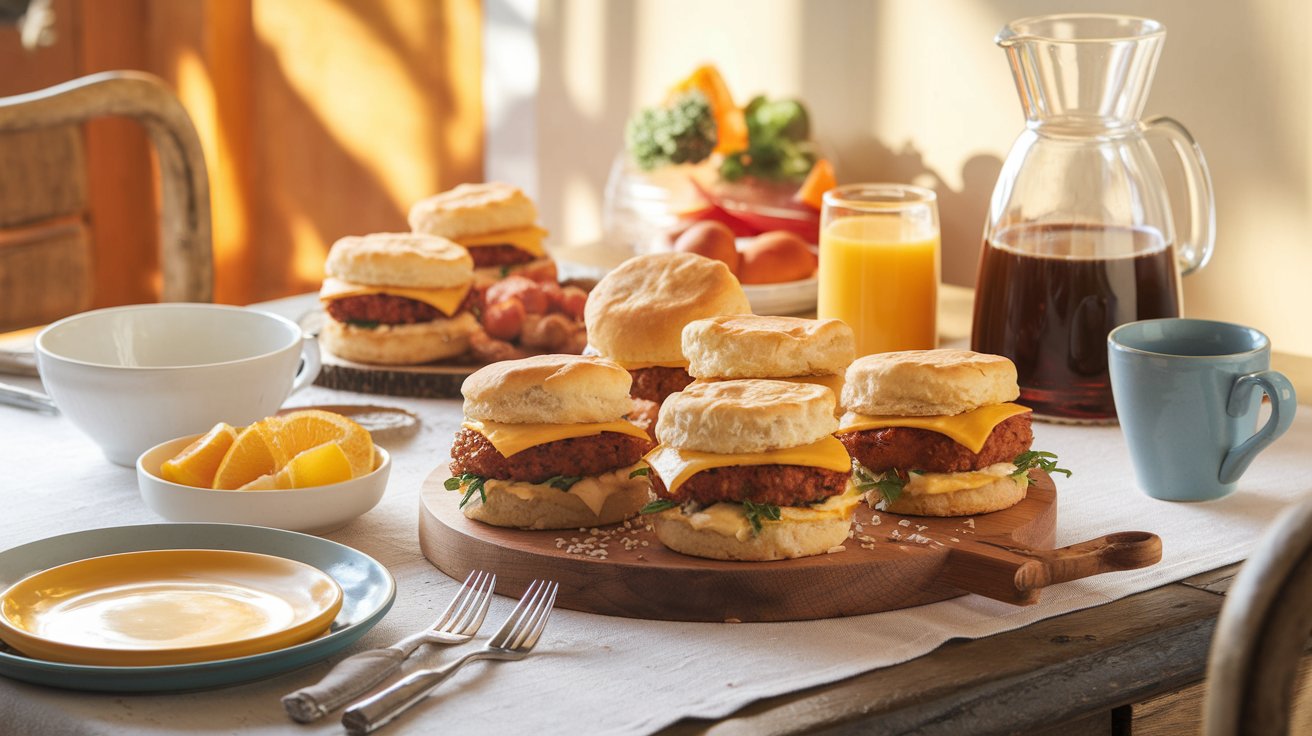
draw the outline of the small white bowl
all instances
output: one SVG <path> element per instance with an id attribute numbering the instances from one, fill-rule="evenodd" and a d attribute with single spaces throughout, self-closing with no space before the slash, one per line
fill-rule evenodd
<path id="1" fill-rule="evenodd" d="M 759 315 L 794 315 L 807 312 L 813 312 L 817 306 L 818 283 L 815 277 L 796 281 L 771 284 L 744 284 L 743 289 L 752 308 L 753 313 Z"/>
<path id="2" fill-rule="evenodd" d="M 219 421 L 245 425 L 276 412 L 291 393 L 312 383 L 321 367 L 317 345 L 297 324 L 277 315 L 239 307 L 194 303 L 161 303 L 99 309 L 71 316 L 47 326 L 34 340 L 41 380 L 62 414 L 97 444 L 111 462 L 130 468 L 143 451 L 171 437 L 207 430 Z"/>
<path id="3" fill-rule="evenodd" d="M 336 530 L 372 509 L 384 495 L 391 466 L 389 452 L 375 445 L 375 469 L 367 475 L 340 483 L 294 490 L 250 491 L 213 490 L 183 485 L 164 480 L 159 474 L 161 465 L 201 435 L 191 435 L 162 443 L 141 454 L 136 465 L 140 492 L 145 505 L 161 517 L 173 522 L 209 522 L 254 525 L 320 535 Z"/>

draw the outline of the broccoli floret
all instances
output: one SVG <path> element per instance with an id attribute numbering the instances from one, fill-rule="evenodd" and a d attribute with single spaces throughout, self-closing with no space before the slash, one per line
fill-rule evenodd
<path id="1" fill-rule="evenodd" d="M 707 99 L 702 93 L 694 91 L 675 97 L 669 105 L 645 108 L 627 122 L 625 133 L 626 148 L 633 159 L 642 170 L 651 170 L 668 164 L 698 163 L 709 157 L 716 143 L 716 123 Z"/>
<path id="2" fill-rule="evenodd" d="M 763 96 L 757 96 L 743 109 L 749 135 L 748 149 L 728 155 L 721 164 L 720 174 L 727 182 L 749 177 L 769 181 L 800 182 L 806 177 L 816 158 L 812 145 L 809 141 L 809 118 L 805 107 L 796 100 L 768 100 Z"/>
<path id="3" fill-rule="evenodd" d="M 809 116 L 805 107 L 801 102 L 794 100 L 778 100 L 770 101 L 763 97 L 757 97 L 751 101 L 745 111 L 745 115 L 750 137 L 754 139 L 773 140 L 806 141 L 810 135 Z"/>

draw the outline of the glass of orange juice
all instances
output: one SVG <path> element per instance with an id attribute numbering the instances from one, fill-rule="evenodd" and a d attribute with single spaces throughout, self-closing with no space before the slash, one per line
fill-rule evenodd
<path id="1" fill-rule="evenodd" d="M 940 231 L 935 192 L 924 188 L 900 184 L 854 184 L 833 188 L 824 195 L 820 230 L 817 315 L 821 318 L 837 318 L 851 325 L 856 335 L 857 355 L 937 347 L 937 293 L 940 274 Z"/>

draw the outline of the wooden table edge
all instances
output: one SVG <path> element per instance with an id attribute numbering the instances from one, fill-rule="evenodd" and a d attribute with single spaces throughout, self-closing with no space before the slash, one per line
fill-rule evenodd
<path id="1" fill-rule="evenodd" d="M 658 732 L 669 736 L 695 734 L 730 736 L 741 734 L 840 733 L 994 734 L 1035 732 L 1058 723 L 1136 703 L 1203 680 L 1208 648 L 1224 595 L 1189 582 L 1214 576 L 1225 578 L 1230 566 L 1219 570 L 980 639 L 952 641 L 917 659 L 789 694 L 759 700 L 720 720 L 686 718 Z"/>

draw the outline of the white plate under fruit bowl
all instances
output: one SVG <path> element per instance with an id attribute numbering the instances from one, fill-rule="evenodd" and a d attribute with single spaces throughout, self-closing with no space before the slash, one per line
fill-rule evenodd
<path id="1" fill-rule="evenodd" d="M 744 284 L 743 288 L 754 313 L 758 315 L 796 315 L 802 313 L 814 312 L 817 305 L 817 279 L 813 277 L 802 280 L 771 284 Z"/>
<path id="2" fill-rule="evenodd" d="M 170 521 L 228 523 L 261 526 L 320 535 L 336 530 L 372 509 L 384 495 L 391 465 L 389 452 L 375 445 L 374 470 L 368 474 L 345 482 L 301 489 L 257 491 L 213 490 L 169 482 L 159 475 L 163 463 L 177 454 L 200 435 L 192 435 L 161 443 L 142 454 L 137 463 L 138 484 L 143 501 L 153 512 Z"/>

